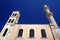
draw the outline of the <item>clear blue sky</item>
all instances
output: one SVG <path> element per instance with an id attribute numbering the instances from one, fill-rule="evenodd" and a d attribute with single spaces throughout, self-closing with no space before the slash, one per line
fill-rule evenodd
<path id="1" fill-rule="evenodd" d="M 60 26 L 60 0 L 0 0 L 0 31 L 1 31 L 9 17 L 13 11 L 19 10 L 21 12 L 21 16 L 19 22 L 19 24 L 49 24 L 49 21 L 46 17 L 46 15 L 43 8 L 44 4 L 46 4 L 51 8 L 49 9 L 53 12 L 54 16 L 55 19 L 58 25 Z"/>

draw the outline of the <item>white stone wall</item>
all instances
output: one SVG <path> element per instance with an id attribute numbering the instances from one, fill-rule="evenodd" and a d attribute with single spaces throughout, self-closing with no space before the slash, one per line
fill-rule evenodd
<path id="1" fill-rule="evenodd" d="M 9 34 L 11 35 L 7 36 L 7 40 L 54 40 L 53 37 L 52 32 L 51 34 L 51 30 L 49 26 L 50 25 L 44 24 L 16 24 L 18 25 L 12 26 L 11 30 L 10 28 L 11 32 Z M 35 33 L 34 31 L 35 35 L 34 33 L 35 37 L 33 38 L 29 38 L 29 33 L 30 29 L 34 29 Z M 41 29 L 45 29 L 47 38 L 42 38 L 41 35 Z M 23 29 L 23 34 L 22 38 L 17 36 L 18 34 L 19 29 Z"/>
<path id="2" fill-rule="evenodd" d="M 52 32 L 55 40 L 60 40 L 60 28 L 58 27 L 51 26 Z"/>

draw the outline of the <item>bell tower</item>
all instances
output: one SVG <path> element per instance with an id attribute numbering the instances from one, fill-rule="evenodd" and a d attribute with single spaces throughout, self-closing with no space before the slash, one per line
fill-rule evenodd
<path id="1" fill-rule="evenodd" d="M 4 27 L 1 32 L 1 38 L 2 36 L 1 40 L 8 40 L 8 38 L 7 38 L 12 30 L 13 26 L 18 23 L 18 22 L 20 15 L 19 11 L 13 11 L 12 15 L 11 15 L 4 26 Z"/>
<path id="2" fill-rule="evenodd" d="M 12 15 L 11 15 L 6 24 L 14 24 L 18 23 L 18 20 L 20 16 L 19 11 L 13 11 Z"/>

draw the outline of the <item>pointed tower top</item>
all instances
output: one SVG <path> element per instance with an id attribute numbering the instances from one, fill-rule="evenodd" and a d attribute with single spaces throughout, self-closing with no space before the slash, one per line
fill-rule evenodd
<path id="1" fill-rule="evenodd" d="M 51 22 L 54 27 L 58 27 L 58 26 L 54 18 L 53 19 L 53 15 L 51 11 L 50 11 L 48 6 L 46 5 L 44 5 L 44 10 L 46 13 L 47 18 L 48 18 L 50 22 L 50 24 Z"/>
<path id="2" fill-rule="evenodd" d="M 47 19 L 50 15 L 54 15 L 52 13 L 49 9 L 49 8 L 45 3 L 44 7 L 44 11 L 46 12 Z"/>
<path id="3" fill-rule="evenodd" d="M 44 11 L 47 13 L 51 13 L 48 6 L 45 4 L 44 7 Z"/>
<path id="4" fill-rule="evenodd" d="M 44 7 L 48 9 L 48 7 L 45 3 Z"/>

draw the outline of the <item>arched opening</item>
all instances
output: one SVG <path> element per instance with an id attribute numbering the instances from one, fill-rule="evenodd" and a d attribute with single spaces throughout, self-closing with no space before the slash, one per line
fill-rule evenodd
<path id="1" fill-rule="evenodd" d="M 18 33 L 18 37 L 22 37 L 23 31 L 23 29 L 20 29 Z"/>
<path id="2" fill-rule="evenodd" d="M 42 38 L 46 38 L 46 33 L 44 29 L 41 29 L 41 34 Z"/>
<path id="3" fill-rule="evenodd" d="M 8 30 L 8 27 L 3 34 L 3 36 L 5 36 Z"/>
<path id="4" fill-rule="evenodd" d="M 30 29 L 30 33 L 29 36 L 30 38 L 34 37 L 34 29 Z"/>

